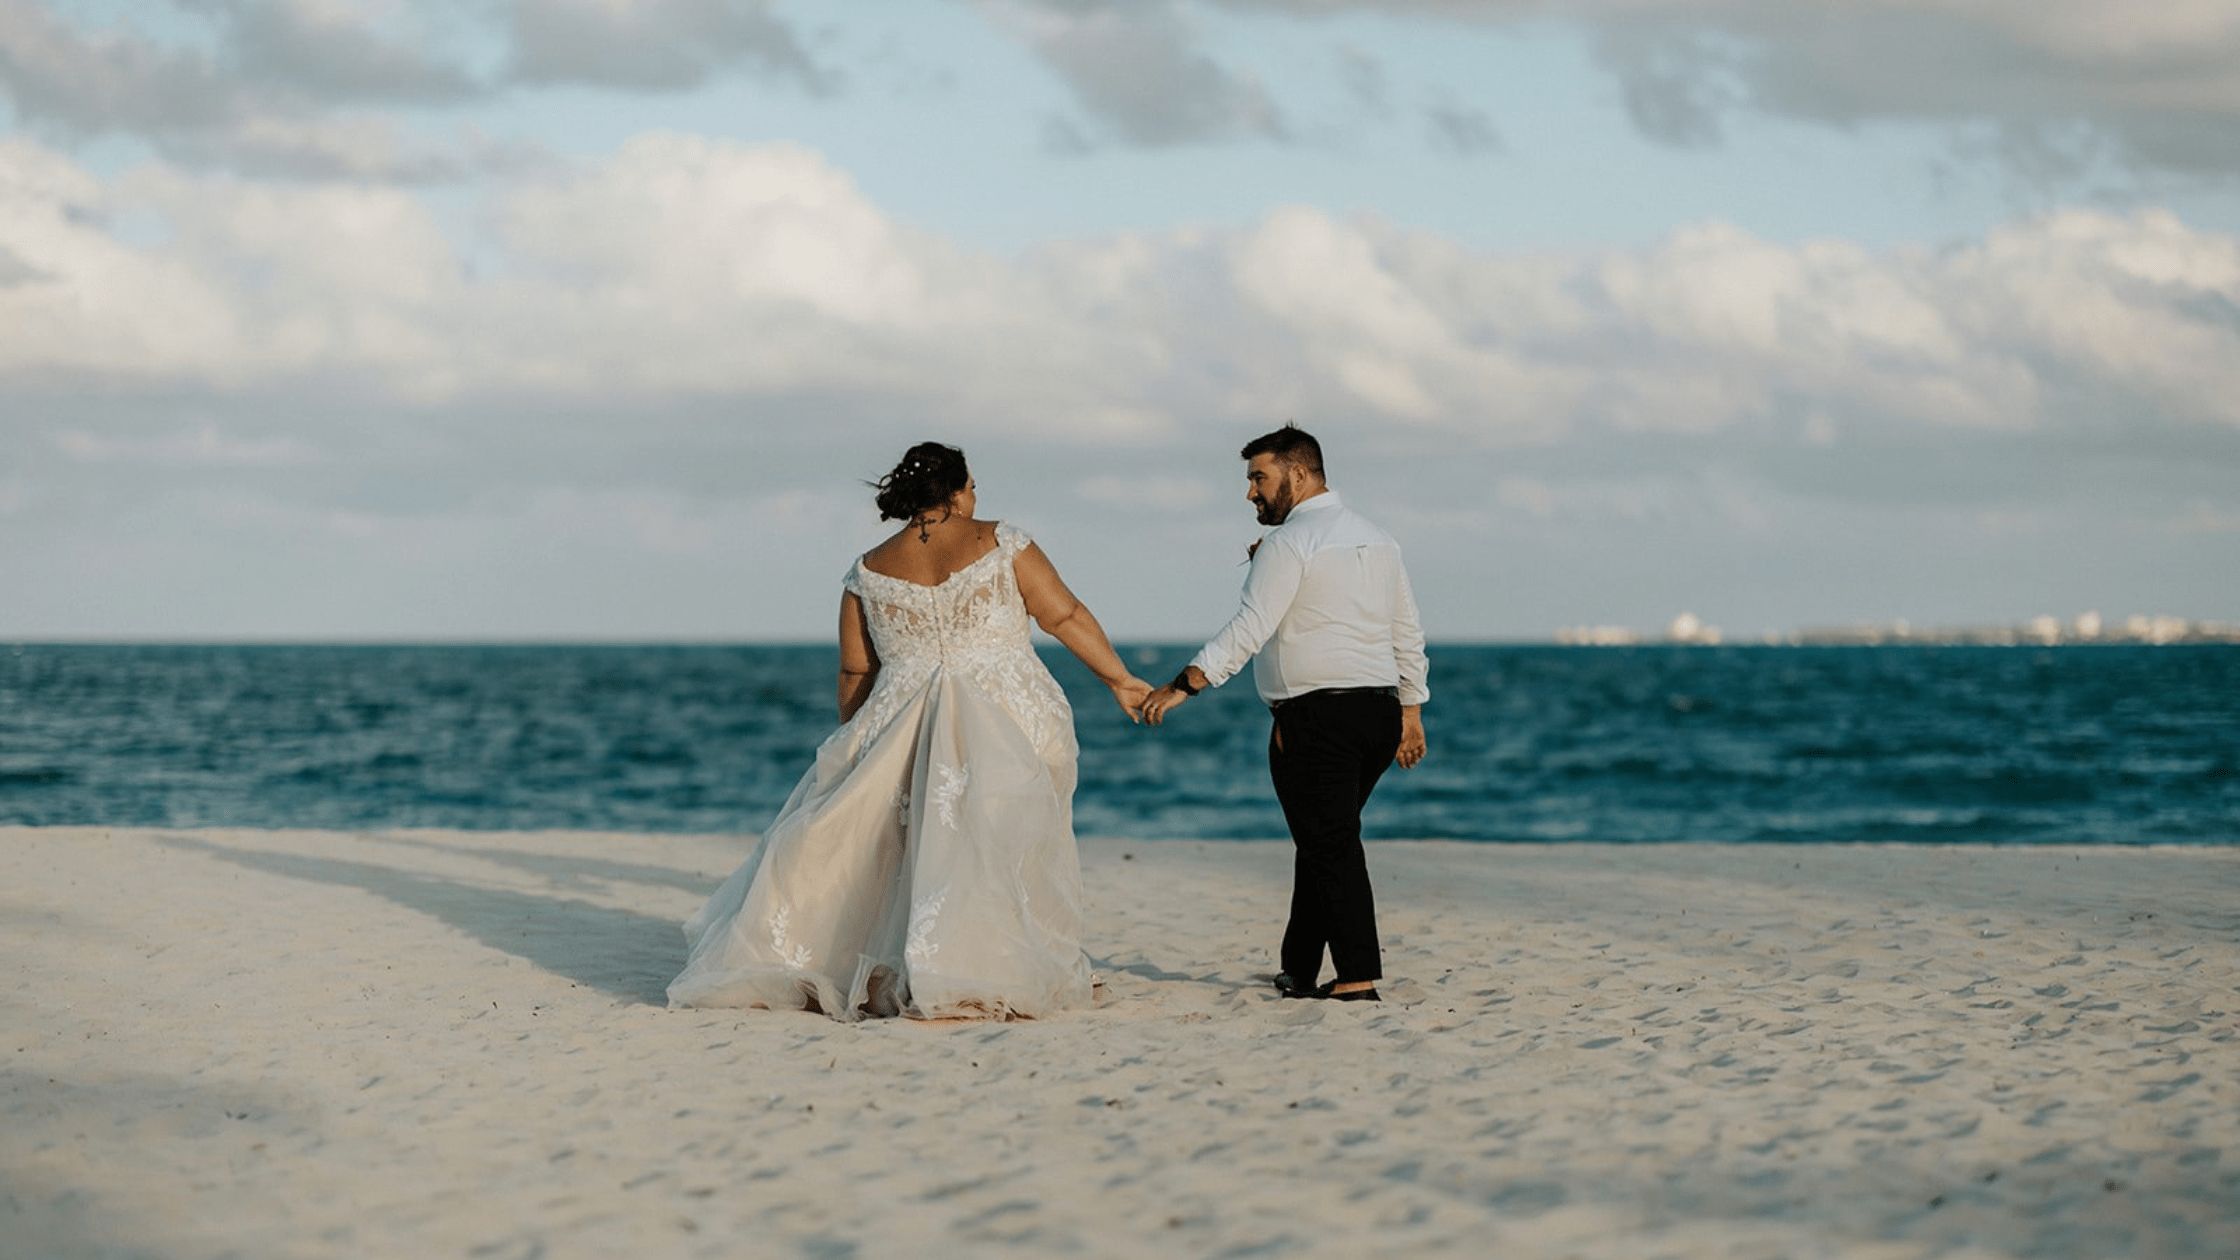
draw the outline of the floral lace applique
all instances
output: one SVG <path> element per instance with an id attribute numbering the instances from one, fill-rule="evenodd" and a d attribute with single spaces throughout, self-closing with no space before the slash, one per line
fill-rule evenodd
<path id="1" fill-rule="evenodd" d="M 930 942 L 929 938 L 945 898 L 945 893 L 937 893 L 919 899 L 913 906 L 905 953 L 910 962 L 921 965 L 929 962 L 938 953 L 939 945 Z"/>
<path id="2" fill-rule="evenodd" d="M 849 572 L 845 586 L 861 599 L 880 669 L 871 694 L 848 727 L 860 748 L 887 728 L 937 673 L 945 672 L 973 685 L 1003 706 L 1047 761 L 1071 760 L 1073 754 L 1071 711 L 1063 693 L 1034 652 L 1030 636 L 1032 624 L 1015 580 L 1014 561 L 1033 539 L 1009 524 L 998 526 L 998 547 L 937 586 L 921 586 L 858 566 Z"/>
<path id="3" fill-rule="evenodd" d="M 955 766 L 943 765 L 936 768 L 942 780 L 935 793 L 935 804 L 941 821 L 944 826 L 954 829 L 958 826 L 956 807 L 958 799 L 969 784 L 970 776 L 970 766 Z"/>
<path id="4" fill-rule="evenodd" d="M 812 955 L 806 946 L 790 940 L 788 934 L 790 907 L 780 909 L 772 916 L 771 923 L 772 944 L 781 962 L 789 968 L 798 969 L 808 969 Z"/>

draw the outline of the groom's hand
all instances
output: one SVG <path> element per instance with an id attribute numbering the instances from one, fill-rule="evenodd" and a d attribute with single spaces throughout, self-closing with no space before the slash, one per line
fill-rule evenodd
<path id="1" fill-rule="evenodd" d="M 1185 702 L 1196 692 L 1210 685 L 1210 680 L 1193 664 L 1187 667 L 1171 682 L 1152 694 L 1143 707 L 1144 722 L 1158 726 L 1165 712 Z"/>
<path id="2" fill-rule="evenodd" d="M 1166 712 L 1184 703 L 1190 698 L 1189 694 L 1169 684 L 1153 692 L 1145 702 L 1141 710 L 1144 722 L 1151 725 L 1160 725 Z"/>
<path id="3" fill-rule="evenodd" d="M 1421 719 L 1421 705 L 1402 707 L 1402 738 L 1395 757 L 1397 763 L 1403 770 L 1411 769 L 1422 760 L 1427 750 L 1427 742 Z"/>

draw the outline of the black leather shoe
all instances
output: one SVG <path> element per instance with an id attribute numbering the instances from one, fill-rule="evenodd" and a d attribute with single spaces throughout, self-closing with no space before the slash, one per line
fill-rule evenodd
<path id="1" fill-rule="evenodd" d="M 1320 999 L 1336 1001 L 1358 1001 L 1381 1002 L 1381 997 L 1374 987 L 1340 993 L 1335 991 L 1337 981 L 1333 981 L 1313 991 L 1312 996 Z"/>
<path id="2" fill-rule="evenodd" d="M 1305 999 L 1323 997 L 1321 991 L 1309 985 L 1303 985 L 1288 974 L 1278 974 L 1274 979 L 1274 987 L 1282 998 Z"/>

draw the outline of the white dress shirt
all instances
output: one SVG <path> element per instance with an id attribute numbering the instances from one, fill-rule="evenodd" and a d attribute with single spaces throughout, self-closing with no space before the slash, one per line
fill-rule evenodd
<path id="1" fill-rule="evenodd" d="M 1251 561 L 1237 614 L 1191 661 L 1215 687 L 1221 685 L 1251 661 L 1260 697 L 1269 704 L 1323 688 L 1394 686 L 1403 705 L 1419 705 L 1428 701 L 1427 662 L 1419 616 L 1397 543 L 1381 529 L 1346 507 L 1335 492 L 1327 491 L 1295 504 L 1285 521 L 1264 536 Z"/>

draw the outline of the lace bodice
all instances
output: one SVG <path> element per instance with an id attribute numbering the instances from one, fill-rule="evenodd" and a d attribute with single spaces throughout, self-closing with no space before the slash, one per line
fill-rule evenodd
<path id="1" fill-rule="evenodd" d="M 1071 815 L 1077 748 L 1066 698 L 1034 650 L 1014 564 L 1031 542 L 1024 532 L 999 524 L 995 549 L 938 585 L 922 586 L 853 565 L 844 584 L 862 605 L 880 667 L 864 705 L 832 734 L 750 855 L 685 925 L 688 964 L 667 989 L 672 1006 L 813 1008 L 839 1019 L 905 1014 L 924 1018 L 1042 1016 L 1088 1003 L 1092 991 Z"/>
<path id="2" fill-rule="evenodd" d="M 1075 751 L 1070 708 L 1063 693 L 1032 649 L 1029 618 L 1016 579 L 1015 560 L 1033 541 L 1022 529 L 999 523 L 995 549 L 933 587 L 870 571 L 858 558 L 843 582 L 862 602 L 880 668 L 872 694 L 841 734 L 865 740 L 884 728 L 898 710 L 940 670 L 983 689 L 1014 717 L 1045 760 L 1071 760 Z"/>

